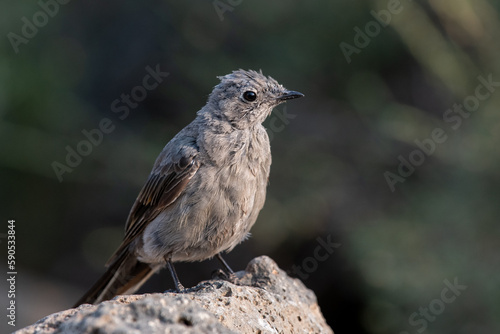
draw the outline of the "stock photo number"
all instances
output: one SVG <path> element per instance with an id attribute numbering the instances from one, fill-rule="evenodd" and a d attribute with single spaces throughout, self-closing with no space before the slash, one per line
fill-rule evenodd
<path id="1" fill-rule="evenodd" d="M 16 274 L 17 276 L 15 257 L 16 253 L 15 224 L 15 220 L 8 220 L 7 247 L 7 277 L 8 287 L 7 296 L 9 301 L 8 303 L 7 312 L 8 324 L 11 326 L 15 326 L 16 318 Z"/>

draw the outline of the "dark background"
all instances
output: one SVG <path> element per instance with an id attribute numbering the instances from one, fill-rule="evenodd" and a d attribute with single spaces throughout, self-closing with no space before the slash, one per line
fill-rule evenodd
<path id="1" fill-rule="evenodd" d="M 26 43 L 12 47 L 12 33 L 22 37 L 23 17 L 30 21 L 43 9 L 35 2 L 5 1 L 0 4 L 0 109 L 1 233 L 7 233 L 7 219 L 16 219 L 17 329 L 51 313 L 70 307 L 104 270 L 103 265 L 121 241 L 125 219 L 162 146 L 194 118 L 220 76 L 239 68 L 261 70 L 288 88 L 302 92 L 306 97 L 276 108 L 290 117 L 272 132 L 273 162 L 267 201 L 252 232 L 253 237 L 236 248 L 226 259 L 235 269 L 242 270 L 251 259 L 265 253 L 293 275 L 293 266 L 310 269 L 304 284 L 315 292 L 324 316 L 336 333 L 495 333 L 500 331 L 499 244 L 500 156 L 497 151 L 500 137 L 500 87 L 480 88 L 480 94 L 490 93 L 465 117 L 447 110 L 466 101 L 473 104 L 480 77 L 500 82 L 500 5 L 498 1 L 472 0 L 387 1 L 231 1 L 225 2 L 197 1 L 96 1 L 63 3 Z M 95 129 L 103 118 L 109 118 L 115 127 L 60 183 L 52 167 L 54 161 L 65 163 L 67 145 L 74 149 L 85 138 L 81 131 Z M 148 66 L 170 73 L 123 121 L 111 108 L 112 102 L 141 85 Z M 176 265 L 181 279 L 187 287 L 209 278 L 219 263 L 212 261 Z M 174 287 L 166 269 L 143 286 L 142 292 L 162 291 Z M 429 156 L 418 152 L 417 142 L 431 138 L 434 128 L 443 129 L 444 136 Z M 419 166 L 399 171 L 406 175 L 391 189 L 383 173 L 397 173 L 400 161 L 412 158 Z M 451 303 L 443 303 L 440 298 L 447 281 L 467 286 Z M 315 249 L 322 244 L 318 239 L 341 244 L 325 259 L 314 261 Z M 377 24 L 370 11 L 383 11 L 393 10 L 388 27 Z M 6 241 L 3 237 L 0 268 L 6 273 Z M 7 302 L 5 280 L 1 280 L 2 310 Z M 360 46 L 347 58 L 340 46 Z M 219 15 L 213 4 L 226 4 L 228 10 Z M 442 119 L 446 115 L 461 118 L 460 124 Z M 431 307 L 429 318 L 417 314 L 423 309 Z M 2 311 L 1 327 L 13 330 L 7 323 Z M 360 36 L 358 28 L 371 34 Z"/>

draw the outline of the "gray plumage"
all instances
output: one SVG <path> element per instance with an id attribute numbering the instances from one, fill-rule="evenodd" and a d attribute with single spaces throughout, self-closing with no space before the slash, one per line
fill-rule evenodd
<path id="1" fill-rule="evenodd" d="M 271 163 L 271 155 L 269 139 L 262 122 L 269 116 L 273 108 L 288 99 L 302 97 L 301 93 L 287 90 L 275 80 L 258 72 L 239 70 L 223 77 L 210 95 L 207 103 L 197 114 L 196 118 L 176 135 L 165 147 L 156 160 L 151 173 L 133 206 L 127 221 L 125 237 L 120 247 L 108 262 L 108 271 L 77 304 L 98 302 L 109 299 L 118 294 L 131 293 L 138 289 L 152 274 L 167 264 L 178 287 L 182 287 L 178 281 L 171 262 L 184 261 L 200 261 L 231 250 L 246 238 L 264 204 Z"/>

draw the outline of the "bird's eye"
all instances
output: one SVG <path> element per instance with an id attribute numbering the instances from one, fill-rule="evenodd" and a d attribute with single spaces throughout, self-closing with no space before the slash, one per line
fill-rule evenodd
<path id="1" fill-rule="evenodd" d="M 255 101 L 257 97 L 256 93 L 252 91 L 246 91 L 245 93 L 244 91 L 243 98 L 247 101 Z"/>

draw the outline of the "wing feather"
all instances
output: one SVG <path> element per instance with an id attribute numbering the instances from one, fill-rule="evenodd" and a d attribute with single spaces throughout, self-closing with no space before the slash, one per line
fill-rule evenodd
<path id="1" fill-rule="evenodd" d="M 138 196 L 134 204 L 127 220 L 124 240 L 118 249 L 108 261 L 106 265 L 109 266 L 117 259 L 136 237 L 140 235 L 149 223 L 153 220 L 166 208 L 174 202 L 184 190 L 186 186 L 199 169 L 200 163 L 196 160 L 197 150 L 193 155 L 192 151 L 188 156 L 184 155 L 174 161 L 156 166 L 153 170 Z"/>

